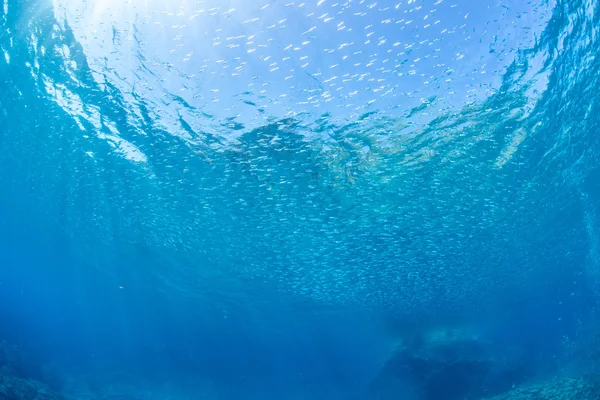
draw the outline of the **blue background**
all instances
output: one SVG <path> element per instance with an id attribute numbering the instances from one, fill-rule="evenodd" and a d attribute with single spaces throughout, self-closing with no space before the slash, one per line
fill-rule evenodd
<path id="1" fill-rule="evenodd" d="M 310 4 L 228 4 L 133 2 L 37 2 L 5 0 L 0 37 L 0 323 L 0 338 L 19 345 L 70 391 L 132 391 L 156 397 L 216 393 L 223 398 L 347 398 L 363 391 L 405 336 L 442 327 L 469 326 L 475 334 L 520 346 L 542 371 L 560 362 L 565 338 L 575 337 L 582 322 L 592 320 L 597 298 L 599 265 L 598 86 L 598 6 L 593 1 L 547 2 L 430 2 L 358 2 Z M 302 69 L 303 55 L 312 63 Z M 325 23 L 325 12 L 337 19 Z M 303 50 L 286 49 L 288 42 Z M 425 28 L 430 19 L 441 23 Z"/>

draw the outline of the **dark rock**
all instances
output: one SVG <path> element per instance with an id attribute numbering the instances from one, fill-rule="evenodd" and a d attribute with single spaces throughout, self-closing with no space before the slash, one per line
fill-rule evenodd
<path id="1" fill-rule="evenodd" d="M 0 376 L 0 400 L 65 400 L 62 396 L 54 392 L 44 385 L 36 381 L 4 376 Z"/>
<path id="2" fill-rule="evenodd" d="M 4 341 L 0 343 L 0 373 L 6 375 L 13 376 L 25 379 L 32 379 L 40 381 L 43 381 L 43 374 L 41 366 L 36 362 L 25 356 L 16 345 L 12 345 Z"/>
<path id="3" fill-rule="evenodd" d="M 515 349 L 487 342 L 465 330 L 444 329 L 426 333 L 410 343 L 406 343 L 394 353 L 371 384 L 372 397 L 383 400 L 409 399 L 422 400 L 455 400 L 476 399 L 509 391 L 513 386 L 526 380 L 531 372 L 520 352 Z"/>
<path id="4" fill-rule="evenodd" d="M 60 390 L 62 386 L 62 380 L 53 369 L 43 369 L 41 365 L 32 358 L 34 357 L 28 357 L 18 346 L 10 344 L 4 341 L 0 341 L 0 375 L 10 376 L 28 380 L 32 380 L 41 382 L 47 385 L 56 391 Z"/>

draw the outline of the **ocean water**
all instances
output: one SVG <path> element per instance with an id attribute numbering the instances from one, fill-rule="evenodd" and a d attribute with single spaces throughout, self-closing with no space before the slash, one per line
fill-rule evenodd
<path id="1" fill-rule="evenodd" d="M 423 381 L 394 370 L 393 355 L 449 337 L 515 349 L 526 368 L 496 382 L 498 388 L 594 368 L 593 360 L 581 360 L 571 350 L 598 326 L 597 303 L 600 292 L 600 3 L 595 0 L 319 0 L 301 1 L 177 0 L 4 0 L 0 8 L 0 339 L 22 352 L 22 375 L 44 382 L 71 399 L 374 399 L 463 400 L 467 391 L 456 379 Z M 404 377 L 390 389 L 381 389 L 386 372 Z M 413 388 L 433 385 L 426 395 Z"/>

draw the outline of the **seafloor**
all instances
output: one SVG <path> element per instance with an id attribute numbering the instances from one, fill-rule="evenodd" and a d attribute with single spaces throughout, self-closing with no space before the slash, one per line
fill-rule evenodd
<path id="1" fill-rule="evenodd" d="M 332 400 L 577 400 L 600 400 L 600 355 L 597 351 L 599 335 L 595 329 L 586 329 L 576 338 L 565 340 L 558 352 L 551 357 L 556 362 L 546 368 L 537 361 L 533 363 L 526 349 L 500 342 L 495 343 L 469 333 L 469 329 L 453 327 L 439 328 L 414 335 L 409 339 L 400 340 L 398 345 L 364 391 L 349 399 L 332 396 Z M 0 342 L 0 400 L 64 400 L 75 399 L 98 400 L 150 400 L 166 398 L 164 393 L 158 394 L 143 388 L 122 387 L 110 384 L 104 387 L 87 385 L 84 378 L 65 377 L 45 366 L 38 364 L 17 347 L 6 342 Z M 182 395 L 165 395 L 170 399 L 193 399 L 220 400 L 232 398 L 217 391 L 200 393 L 193 392 Z M 291 388 L 288 399 L 304 398 Z M 248 399 L 262 398 L 252 394 Z M 268 387 L 264 393 L 268 397 Z"/>

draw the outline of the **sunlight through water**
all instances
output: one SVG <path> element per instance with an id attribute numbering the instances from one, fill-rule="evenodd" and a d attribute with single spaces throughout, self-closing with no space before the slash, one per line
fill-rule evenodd
<path id="1" fill-rule="evenodd" d="M 0 341 L 13 341 L 45 361 L 40 376 L 55 367 L 62 391 L 77 399 L 153 387 L 137 399 L 184 398 L 202 387 L 202 399 L 283 399 L 350 400 L 395 399 L 396 393 L 360 397 L 358 389 L 386 386 L 377 379 L 403 363 L 400 348 L 420 349 L 453 340 L 498 345 L 475 361 L 528 359 L 493 388 L 494 371 L 484 373 L 490 393 L 557 372 L 581 372 L 564 361 L 573 354 L 595 354 L 581 344 L 598 299 L 599 106 L 600 3 L 595 0 L 282 0 L 4 0 L 0 12 L 0 212 L 0 320 Z M 424 377 L 401 381 L 413 400 L 480 400 L 481 394 L 465 395 L 458 380 Z M 0 387 L 6 358 L 0 345 Z M 415 350 L 415 364 L 427 357 Z M 500 346 L 517 343 L 514 353 Z"/>

